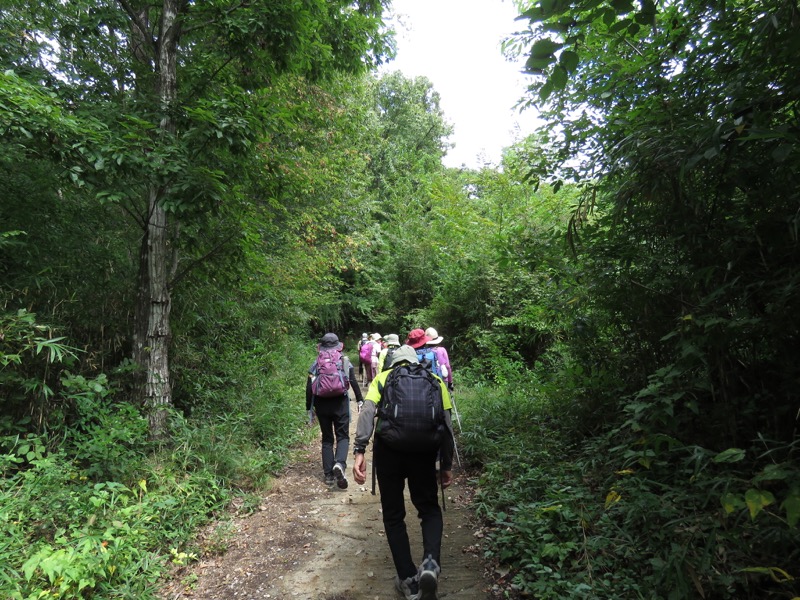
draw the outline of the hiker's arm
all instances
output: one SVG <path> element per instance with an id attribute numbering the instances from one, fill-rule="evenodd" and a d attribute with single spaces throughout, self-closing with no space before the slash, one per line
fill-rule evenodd
<path id="1" fill-rule="evenodd" d="M 359 415 L 353 447 L 354 447 L 354 455 L 353 476 L 356 482 L 360 485 L 365 483 L 366 479 L 366 468 L 365 451 L 374 430 L 375 417 L 377 410 L 377 405 L 372 401 L 368 399 L 364 403 Z"/>
<path id="2" fill-rule="evenodd" d="M 374 430 L 374 423 L 377 410 L 377 405 L 368 399 L 364 403 L 358 418 L 355 436 L 353 445 L 354 449 L 366 449 Z"/>
<path id="3" fill-rule="evenodd" d="M 354 479 L 359 485 L 363 485 L 366 481 L 366 464 L 365 455 L 362 453 L 356 453 L 354 457 L 353 474 Z"/>
<path id="4" fill-rule="evenodd" d="M 306 394 L 306 411 L 310 411 L 312 408 L 312 379 L 310 375 L 307 377 Z"/>
<path id="5" fill-rule="evenodd" d="M 363 402 L 363 395 L 361 391 L 360 386 L 356 378 L 354 367 L 351 362 L 348 371 L 348 375 L 351 389 L 353 390 L 356 399 L 359 403 Z"/>
<path id="6" fill-rule="evenodd" d="M 446 348 L 439 346 L 442 357 L 442 363 L 446 366 L 447 372 L 444 376 L 444 378 L 451 388 L 453 379 L 452 372 L 452 367 L 449 361 L 449 356 Z"/>

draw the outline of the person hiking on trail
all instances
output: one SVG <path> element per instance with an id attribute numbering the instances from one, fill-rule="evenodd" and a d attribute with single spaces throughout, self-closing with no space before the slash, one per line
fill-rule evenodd
<path id="1" fill-rule="evenodd" d="M 326 333 L 322 337 L 318 346 L 318 356 L 310 368 L 306 388 L 306 409 L 309 414 L 309 422 L 313 423 L 316 414 L 322 436 L 321 450 L 323 477 L 326 484 L 331 485 L 335 482 L 340 489 L 347 489 L 346 466 L 349 448 L 350 404 L 348 389 L 352 388 L 360 410 L 363 403 L 363 396 L 355 376 L 355 371 L 348 357 L 342 353 L 343 345 L 334 333 Z"/>
<path id="2" fill-rule="evenodd" d="M 450 365 L 448 353 L 445 347 L 440 344 L 444 338 L 438 335 L 437 329 L 430 327 L 425 330 L 425 336 L 430 338 L 426 345 L 432 348 L 442 372 L 441 376 L 448 385 L 448 390 L 453 391 L 453 382 L 452 369 Z"/>
<path id="3" fill-rule="evenodd" d="M 381 350 L 378 360 L 378 368 L 377 372 L 379 373 L 387 369 L 391 366 L 393 353 L 400 345 L 398 334 L 389 334 L 383 339 L 386 343 L 386 347 Z"/>
<path id="4" fill-rule="evenodd" d="M 369 386 L 374 379 L 377 373 L 378 359 L 381 349 L 380 341 L 381 337 L 381 333 L 373 333 L 365 346 L 369 346 L 369 360 L 365 362 L 365 368 L 367 371 L 367 378 L 366 385 Z M 361 360 L 365 360 L 366 352 L 362 347 L 362 352 L 360 356 Z"/>
<path id="5" fill-rule="evenodd" d="M 362 384 L 366 381 L 365 378 L 365 368 L 364 361 L 362 361 L 360 357 L 362 346 L 369 341 L 368 333 L 362 333 L 357 347 L 359 354 L 359 380 Z"/>
<path id="6" fill-rule="evenodd" d="M 374 333 L 365 340 L 363 340 L 359 350 L 359 360 L 364 369 L 364 377 L 361 382 L 368 387 L 373 378 L 374 380 L 374 374 L 372 368 L 373 356 L 377 354 L 376 346 L 375 335 L 380 340 L 380 334 Z"/>
<path id="7" fill-rule="evenodd" d="M 405 343 L 415 349 L 419 362 L 436 375 L 440 377 L 444 380 L 448 374 L 449 362 L 445 365 L 439 362 L 440 355 L 437 351 L 437 346 L 431 344 L 431 338 L 422 329 L 418 328 L 409 332 Z"/>
<path id="8" fill-rule="evenodd" d="M 408 600 L 436 600 L 439 574 L 443 527 L 442 509 L 439 505 L 437 483 L 444 489 L 452 483 L 452 465 L 454 442 L 450 414 L 451 404 L 448 390 L 444 382 L 420 364 L 412 347 L 403 344 L 394 353 L 391 368 L 378 374 L 366 394 L 364 406 L 358 419 L 354 445 L 353 477 L 360 486 L 366 482 L 365 451 L 374 430 L 373 467 L 377 476 L 385 533 L 396 571 L 395 588 Z M 420 520 L 423 547 L 422 561 L 418 567 L 413 559 L 405 521 L 406 511 L 404 493 L 406 479 L 411 499 Z M 437 457 L 439 457 L 441 470 L 437 473 Z"/>

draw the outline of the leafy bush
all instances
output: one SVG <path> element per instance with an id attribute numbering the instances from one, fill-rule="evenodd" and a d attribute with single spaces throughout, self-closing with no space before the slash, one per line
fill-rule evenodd
<path id="1" fill-rule="evenodd" d="M 148 430 L 147 420 L 136 407 L 126 402 L 115 402 L 105 374 L 90 381 L 79 375 L 65 374 L 61 381 L 62 397 L 65 403 L 71 405 L 68 412 L 69 426 L 63 429 L 61 447 L 67 455 L 72 456 L 75 463 L 87 476 L 97 481 L 109 480 L 127 482 L 132 474 L 139 471 L 141 460 L 149 449 L 147 440 Z"/>
<path id="2" fill-rule="evenodd" d="M 12 599 L 34 599 L 46 595 L 53 598 L 71 598 L 102 594 L 131 598 L 151 597 L 169 549 L 186 542 L 195 529 L 226 503 L 228 495 L 207 471 L 173 476 L 162 473 L 161 479 L 141 479 L 131 487 L 112 481 L 94 483 L 63 453 L 53 453 L 33 461 L 28 469 L 0 479 L 0 498 L 5 509 L 0 525 L 4 542 L 0 550 L 0 591 L 4 597 Z"/>
<path id="3" fill-rule="evenodd" d="M 760 442 L 763 451 L 731 449 L 721 452 L 686 445 L 666 436 L 635 440 L 621 428 L 569 449 L 556 433 L 523 436 L 528 446 L 508 442 L 519 439 L 521 413 L 517 405 L 503 410 L 484 399 L 487 408 L 478 427 L 460 436 L 468 454 L 481 457 L 484 464 L 474 505 L 489 530 L 486 556 L 508 567 L 512 589 L 539 598 L 717 598 L 721 599 L 791 597 L 800 591 L 794 570 L 800 556 L 796 526 L 800 513 L 797 483 L 800 475 L 792 458 L 795 448 Z M 557 424 L 533 413 L 526 423 Z M 472 403 L 462 402 L 466 422 L 470 423 Z M 503 400 L 512 405 L 520 399 L 509 394 Z"/>
<path id="4" fill-rule="evenodd" d="M 253 490 L 261 486 L 292 457 L 287 450 L 308 433 L 303 426 L 305 371 L 312 346 L 287 344 L 288 352 L 260 352 L 238 346 L 227 348 L 228 371 L 232 385 L 210 384 L 203 390 L 195 415 L 172 414 L 170 439 L 155 447 L 148 439 L 147 421 L 135 405 L 119 401 L 114 384 L 104 373 L 91 378 L 61 370 L 70 350 L 60 339 L 53 339 L 31 314 L 23 311 L 0 319 L 0 360 L 5 406 L 23 407 L 40 397 L 38 420 L 12 418 L 16 411 L 10 409 L 0 423 L 0 597 L 18 600 L 89 597 L 154 598 L 159 576 L 170 562 L 192 560 L 196 553 L 188 551 L 197 530 L 228 504 L 235 490 Z M 221 535 L 211 551 L 226 543 Z"/>

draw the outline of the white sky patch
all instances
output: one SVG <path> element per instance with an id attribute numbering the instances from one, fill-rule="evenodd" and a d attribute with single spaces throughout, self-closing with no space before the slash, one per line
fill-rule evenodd
<path id="1" fill-rule="evenodd" d="M 400 71 L 408 78 L 424 76 L 431 80 L 435 90 L 441 95 L 441 106 L 448 121 L 454 124 L 455 133 L 449 140 L 457 146 L 449 151 L 443 162 L 449 167 L 479 168 L 487 163 L 498 165 L 504 147 L 533 132 L 538 123 L 535 110 L 529 109 L 520 114 L 514 106 L 525 93 L 531 77 L 522 74 L 524 58 L 513 64 L 506 61 L 500 50 L 502 39 L 512 32 L 523 28 L 524 23 L 515 21 L 517 11 L 510 0 L 393 0 L 392 9 L 397 18 L 391 22 L 397 31 L 398 57 L 382 68 L 381 72 Z"/>

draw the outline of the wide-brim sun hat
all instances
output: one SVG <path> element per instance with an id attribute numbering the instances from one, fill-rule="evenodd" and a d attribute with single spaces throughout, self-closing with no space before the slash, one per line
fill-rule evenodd
<path id="1" fill-rule="evenodd" d="M 439 336 L 437 330 L 432 327 L 425 330 L 425 335 L 430 338 L 428 343 L 432 345 L 440 344 L 444 338 L 441 336 Z"/>
<path id="2" fill-rule="evenodd" d="M 319 344 L 321 348 L 337 348 L 342 349 L 343 345 L 340 341 L 337 335 L 333 333 L 327 333 L 322 336 Z"/>
<path id="3" fill-rule="evenodd" d="M 423 346 L 429 342 L 429 338 L 421 328 L 417 328 L 419 329 L 414 329 L 409 333 L 405 343 L 415 349 L 419 348 Z"/>
<path id="4" fill-rule="evenodd" d="M 373 341 L 377 341 L 381 339 L 381 337 L 382 337 L 380 333 L 373 333 L 370 337 Z"/>
<path id="5" fill-rule="evenodd" d="M 399 336 L 396 334 L 388 334 L 384 339 L 386 342 L 388 346 L 400 346 Z"/>
<path id="6" fill-rule="evenodd" d="M 406 362 L 416 364 L 419 362 L 415 349 L 408 345 L 402 345 L 393 352 L 391 366 L 394 367 L 403 362 Z"/>

